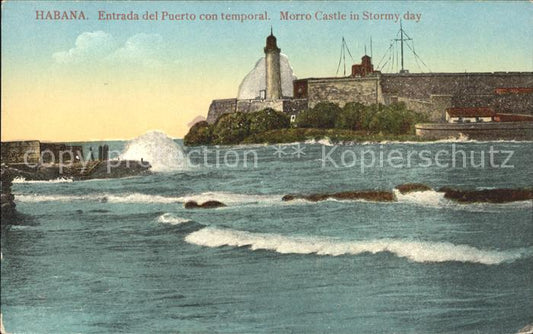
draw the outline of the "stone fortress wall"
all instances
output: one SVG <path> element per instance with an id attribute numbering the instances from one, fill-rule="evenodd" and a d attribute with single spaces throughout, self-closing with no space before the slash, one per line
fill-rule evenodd
<path id="1" fill-rule="evenodd" d="M 26 157 L 27 163 L 35 163 L 39 162 L 40 156 L 40 142 L 36 140 L 31 140 L 27 141 L 23 141 L 1 142 L 1 163 L 17 163 L 24 162 Z"/>
<path id="2" fill-rule="evenodd" d="M 499 113 L 533 114 L 533 72 L 456 73 L 410 73 L 406 71 L 396 74 L 386 74 L 374 70 L 371 57 L 364 55 L 361 59 L 361 63 L 352 65 L 351 75 L 346 77 L 310 78 L 293 80 L 293 97 L 283 96 L 280 83 L 279 50 L 275 36 L 271 32 L 267 38 L 264 50 L 266 59 L 265 66 L 266 88 L 265 92 L 257 92 L 257 98 L 248 100 L 238 99 L 213 100 L 210 106 L 207 119 L 208 123 L 214 123 L 218 117 L 226 113 L 239 112 L 253 112 L 268 108 L 294 115 L 321 102 L 333 102 L 341 107 L 350 102 L 357 102 L 367 105 L 379 103 L 386 105 L 397 102 L 404 102 L 408 109 L 428 114 L 431 122 L 445 122 L 446 108 L 488 107 Z"/>
<path id="3" fill-rule="evenodd" d="M 213 100 L 209 109 L 207 121 L 213 124 L 220 115 L 230 112 L 254 112 L 268 107 L 295 115 L 300 111 L 313 107 L 318 103 L 324 101 L 336 103 L 340 106 L 350 102 L 358 102 L 368 105 L 376 103 L 390 104 L 396 102 L 404 102 L 410 110 L 428 113 L 432 122 L 445 122 L 445 109 L 455 107 L 489 107 L 497 112 L 506 113 L 533 114 L 533 92 L 529 89 L 533 87 L 533 72 L 498 72 L 494 73 L 421 73 L 385 74 L 377 73 L 363 77 L 323 78 L 314 78 L 295 80 L 295 98 L 286 98 L 278 100 L 239 100 L 235 99 Z M 498 92 L 502 88 L 518 88 L 529 88 L 523 92 Z"/>
<path id="4" fill-rule="evenodd" d="M 30 164 L 43 163 L 56 163 L 60 162 L 60 158 L 64 162 L 73 161 L 75 162 L 83 159 L 83 149 L 81 145 L 70 145 L 63 143 L 55 143 L 41 142 L 37 140 L 30 140 L 28 141 L 7 141 L 1 143 L 1 162 L 6 164 L 19 163 L 26 163 Z"/>

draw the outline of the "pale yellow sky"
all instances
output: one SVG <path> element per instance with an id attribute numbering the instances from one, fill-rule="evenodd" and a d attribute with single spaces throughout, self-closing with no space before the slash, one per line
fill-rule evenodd
<path id="1" fill-rule="evenodd" d="M 200 72 L 194 75 L 185 71 L 166 71 L 162 69 L 146 69 L 131 73 L 106 67 L 100 71 L 68 71 L 52 68 L 43 74 L 7 73 L 2 79 L 2 141 L 36 139 L 47 141 L 67 141 L 134 138 L 150 130 L 162 130 L 170 136 L 181 138 L 188 132 L 188 123 L 198 115 L 206 116 L 214 92 L 222 97 L 236 96 L 236 85 L 235 80 L 228 85 L 218 81 L 204 85 L 211 80 Z"/>
<path id="2" fill-rule="evenodd" d="M 399 29 L 399 23 L 391 21 L 288 21 L 279 19 L 279 10 L 360 12 L 364 11 L 404 13 L 408 11 L 422 14 L 420 22 L 403 21 L 403 26 L 416 43 L 416 51 L 433 72 L 452 72 L 531 71 L 533 36 L 530 32 L 532 7 L 530 3 L 518 2 L 336 2 L 240 1 L 236 2 L 100 1 L 59 2 L 55 1 L 10 1 L 2 3 L 2 45 L 1 140 L 75 141 L 134 138 L 150 130 L 161 130 L 173 137 L 182 138 L 188 131 L 187 124 L 197 116 L 206 116 L 212 99 L 236 97 L 240 82 L 262 56 L 265 40 L 272 26 L 282 52 L 288 56 L 295 74 L 299 78 L 333 76 L 338 65 L 341 38 L 345 38 L 351 49 L 355 63 L 359 61 L 371 37 L 373 42 L 374 64 L 379 63 Z M 214 21 L 210 22 L 99 21 L 98 10 L 117 12 L 169 11 L 202 13 L 213 12 L 241 13 L 268 10 L 272 19 L 265 22 Z M 36 20 L 35 10 L 84 10 L 89 19 L 64 22 Z M 406 67 L 414 72 L 420 71 L 414 57 L 406 58 Z"/>

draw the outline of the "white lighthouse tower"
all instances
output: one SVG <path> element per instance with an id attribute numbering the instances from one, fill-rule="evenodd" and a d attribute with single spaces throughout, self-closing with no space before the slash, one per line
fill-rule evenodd
<path id="1" fill-rule="evenodd" d="M 273 35 L 271 27 L 271 34 L 267 37 L 266 41 L 266 45 L 264 49 L 265 55 L 266 77 L 266 99 L 272 100 L 281 99 L 282 97 L 281 81 L 280 62 L 280 50 L 277 46 L 276 37 Z"/>

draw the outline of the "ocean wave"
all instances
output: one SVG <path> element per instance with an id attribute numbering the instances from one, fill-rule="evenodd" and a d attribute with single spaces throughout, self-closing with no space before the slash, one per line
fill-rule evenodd
<path id="1" fill-rule="evenodd" d="M 73 179 L 69 178 L 60 177 L 52 180 L 27 180 L 23 177 L 17 177 L 13 179 L 12 183 L 43 183 L 47 184 L 52 183 L 68 183 L 73 182 Z"/>
<path id="2" fill-rule="evenodd" d="M 199 203 L 216 200 L 221 202 L 227 205 L 236 204 L 244 204 L 267 203 L 281 202 L 281 195 L 269 195 L 247 194 L 243 194 L 227 192 L 203 192 L 205 193 L 187 195 L 176 198 L 181 202 L 195 201 Z"/>
<path id="3" fill-rule="evenodd" d="M 42 202 L 59 201 L 63 202 L 78 201 L 93 201 L 115 203 L 160 203 L 164 204 L 183 203 L 190 201 L 195 201 L 201 203 L 212 200 L 216 200 L 222 202 L 227 205 L 238 204 L 268 203 L 281 202 L 281 195 L 259 195 L 241 194 L 226 192 L 204 192 L 204 193 L 179 196 L 168 196 L 154 195 L 139 193 L 107 194 L 67 195 L 20 194 L 15 194 L 16 201 L 25 202 Z"/>
<path id="4" fill-rule="evenodd" d="M 317 144 L 325 146 L 333 146 L 337 144 L 335 143 L 333 143 L 330 138 L 326 136 L 326 137 L 319 139 L 320 140 L 313 139 L 305 141 L 304 144 L 309 144 L 313 145 Z"/>
<path id="5" fill-rule="evenodd" d="M 99 194 L 77 195 L 52 195 L 30 194 L 15 194 L 15 201 L 35 203 L 38 202 L 50 202 L 57 201 L 61 202 L 84 201 L 109 202 L 112 203 L 175 203 L 180 202 L 178 197 L 168 197 L 157 195 L 153 195 L 138 193 L 129 193 L 125 194 Z"/>
<path id="6" fill-rule="evenodd" d="M 313 202 L 302 199 L 297 199 L 290 201 L 282 201 L 282 195 L 276 194 L 271 195 L 245 194 L 226 192 L 203 192 L 203 193 L 178 196 L 168 196 L 134 193 L 110 194 L 106 193 L 79 195 L 62 195 L 26 194 L 15 194 L 15 201 L 28 203 L 51 202 L 65 202 L 86 201 L 123 204 L 148 203 L 171 204 L 191 202 L 203 203 L 209 201 L 219 201 L 228 206 L 257 205 L 261 206 L 284 205 L 307 205 L 318 204 L 322 202 Z M 505 203 L 460 203 L 444 198 L 444 193 L 433 190 L 421 191 L 414 191 L 403 195 L 395 188 L 394 195 L 397 201 L 389 202 L 379 202 L 383 204 L 405 204 L 440 209 L 460 210 L 480 212 L 490 212 L 505 209 L 518 209 L 531 208 L 533 204 L 530 200 Z M 329 198 L 324 202 L 336 202 L 348 204 L 363 203 L 375 204 L 376 202 L 360 199 L 355 200 L 349 199 L 339 199 Z"/>
<path id="7" fill-rule="evenodd" d="M 394 140 L 388 141 L 367 141 L 363 142 L 349 141 L 342 142 L 342 145 L 352 146 L 355 145 L 396 145 L 400 144 L 413 145 L 425 145 L 444 144 L 448 143 L 467 144 L 479 144 L 498 143 L 521 144 L 533 143 L 533 141 L 506 140 L 479 140 L 464 138 L 456 138 L 442 139 L 430 141 L 398 141 Z"/>
<path id="8" fill-rule="evenodd" d="M 178 217 L 171 213 L 164 213 L 157 218 L 157 222 L 167 224 L 173 225 L 177 225 L 189 222 L 192 220 L 186 218 Z"/>
<path id="9" fill-rule="evenodd" d="M 402 258 L 406 258 L 412 261 L 422 263 L 455 262 L 476 263 L 488 265 L 495 265 L 510 262 L 533 255 L 533 247 L 505 251 L 483 250 L 467 245 L 457 245 L 446 242 L 427 242 L 391 239 L 382 239 L 363 241 L 344 241 L 339 239 L 324 237 L 304 237 L 286 236 L 278 234 L 256 233 L 235 230 L 207 227 L 187 235 L 185 239 L 187 243 L 214 248 L 223 246 L 240 247 L 247 247 L 253 251 L 258 250 L 268 250 L 283 254 L 313 254 L 326 256 L 357 255 L 368 253 L 374 254 L 383 252 L 387 252 Z"/>
<path id="10" fill-rule="evenodd" d="M 171 138 L 161 131 L 153 130 L 146 133 L 128 142 L 120 156 L 122 160 L 144 160 L 151 164 L 151 171 L 158 172 L 172 172 L 185 170 L 190 167 L 190 161 L 181 147 Z"/>
<path id="11" fill-rule="evenodd" d="M 394 189 L 393 192 L 398 202 L 403 203 L 425 206 L 434 207 L 443 207 L 452 204 L 451 201 L 444 199 L 444 192 L 438 192 L 434 190 L 414 191 L 408 193 L 402 194 L 398 189 Z"/>
<path id="12" fill-rule="evenodd" d="M 25 202 L 32 203 L 45 202 L 54 201 L 67 202 L 72 201 L 91 200 L 90 196 L 65 195 L 51 195 L 29 194 L 15 194 L 15 202 Z"/>
<path id="13" fill-rule="evenodd" d="M 408 193 L 402 194 L 398 189 L 394 189 L 393 191 L 398 203 L 408 204 L 429 207 L 456 210 L 474 211 L 479 212 L 507 209 L 516 209 L 531 208 L 533 204 L 532 200 L 528 200 L 505 203 L 458 203 L 452 200 L 446 199 L 444 192 L 438 192 L 434 190 L 414 191 Z"/>

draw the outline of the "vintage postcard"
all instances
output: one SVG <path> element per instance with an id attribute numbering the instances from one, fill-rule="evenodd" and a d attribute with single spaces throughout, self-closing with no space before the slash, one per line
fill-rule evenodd
<path id="1" fill-rule="evenodd" d="M 495 333 L 533 333 L 533 5 L 532 1 L 333 1 L 3 1 L 1 31 L 1 333 Z"/>

